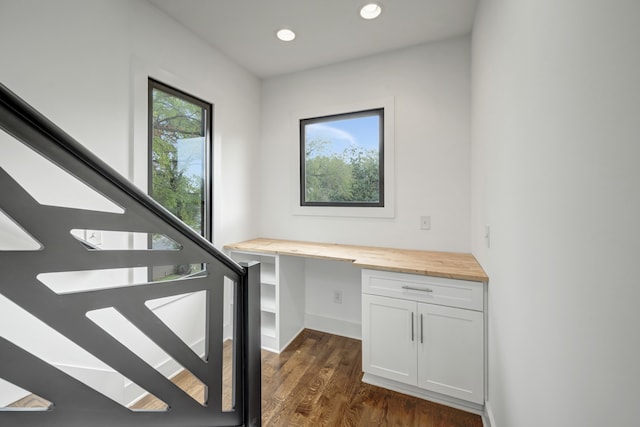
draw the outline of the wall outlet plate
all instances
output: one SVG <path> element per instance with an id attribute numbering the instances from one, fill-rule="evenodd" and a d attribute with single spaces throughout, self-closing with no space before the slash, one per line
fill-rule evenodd
<path id="1" fill-rule="evenodd" d="M 96 230 L 86 230 L 86 241 L 94 245 L 101 245 L 103 242 L 103 238 L 102 231 Z"/>
<path id="2" fill-rule="evenodd" d="M 333 293 L 333 302 L 337 304 L 342 304 L 342 291 L 338 290 L 334 290 Z"/>
<path id="3" fill-rule="evenodd" d="M 431 226 L 430 216 L 421 216 L 420 219 L 420 229 L 423 230 L 430 230 Z"/>

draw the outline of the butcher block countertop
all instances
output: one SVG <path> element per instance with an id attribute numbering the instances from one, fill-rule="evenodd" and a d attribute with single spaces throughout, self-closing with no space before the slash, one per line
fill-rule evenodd
<path id="1" fill-rule="evenodd" d="M 475 281 L 488 282 L 488 277 L 473 255 L 464 253 L 459 253 L 428 251 L 349 245 L 264 238 L 258 238 L 242 242 L 225 245 L 225 249 L 270 254 L 277 254 L 340 261 L 348 261 L 359 267 L 373 269 Z"/>

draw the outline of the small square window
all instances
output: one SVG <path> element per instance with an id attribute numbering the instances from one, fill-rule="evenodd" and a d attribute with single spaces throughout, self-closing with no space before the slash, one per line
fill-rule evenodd
<path id="1" fill-rule="evenodd" d="M 300 206 L 369 207 L 384 207 L 384 108 L 305 119 L 300 120 Z"/>

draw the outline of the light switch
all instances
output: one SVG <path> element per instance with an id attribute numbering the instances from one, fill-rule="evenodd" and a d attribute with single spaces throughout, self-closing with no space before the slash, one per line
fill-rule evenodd
<path id="1" fill-rule="evenodd" d="M 485 239 L 487 248 L 490 248 L 490 225 L 485 225 Z"/>

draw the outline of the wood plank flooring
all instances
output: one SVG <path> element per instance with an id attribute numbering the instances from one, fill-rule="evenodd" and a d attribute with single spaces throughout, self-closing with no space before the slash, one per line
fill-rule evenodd
<path id="1" fill-rule="evenodd" d="M 480 416 L 370 385 L 361 382 L 361 341 L 306 329 L 280 354 L 262 351 L 262 409 L 263 427 L 297 426 L 372 426 L 435 427 L 483 427 Z M 173 378 L 174 382 L 200 402 L 204 399 L 203 388 L 200 382 L 188 372 L 184 371 Z M 131 409 L 164 409 L 164 404 L 152 396 L 146 396 Z M 230 394 L 224 393 L 223 406 L 230 406 Z M 25 398 L 23 402 L 13 406 L 26 406 L 27 401 L 34 406 L 34 399 Z M 230 358 L 230 346 L 225 346 L 226 357 Z M 228 369 L 222 374 L 229 379 L 232 372 Z M 45 406 L 49 402 L 36 402 L 37 406 Z"/>
<path id="2" fill-rule="evenodd" d="M 263 377 L 262 402 L 263 426 L 404 426 L 437 427 L 483 427 L 480 416 L 366 384 L 361 382 L 361 341 L 310 330 L 304 330 L 281 355 L 263 351 L 262 373 Z"/>
<path id="3" fill-rule="evenodd" d="M 222 379 L 223 383 L 222 404 L 222 410 L 232 410 L 232 395 L 233 385 L 232 378 L 233 374 L 232 357 L 232 340 L 226 340 L 223 346 L 223 366 Z M 183 370 L 171 379 L 174 383 L 198 402 L 203 404 L 205 400 L 204 391 L 204 385 L 192 374 L 188 370 Z M 138 410 L 165 410 L 167 405 L 153 395 L 148 394 L 131 406 L 131 409 Z"/>

